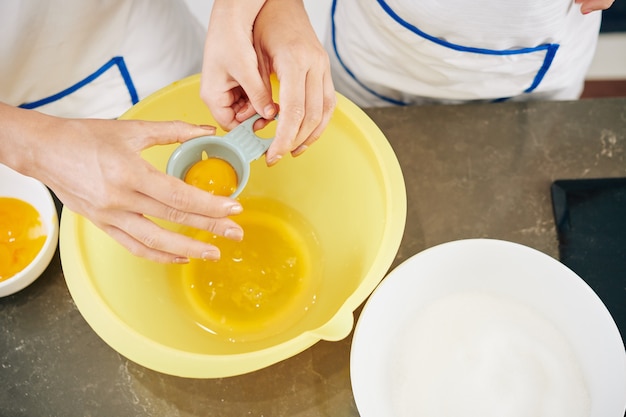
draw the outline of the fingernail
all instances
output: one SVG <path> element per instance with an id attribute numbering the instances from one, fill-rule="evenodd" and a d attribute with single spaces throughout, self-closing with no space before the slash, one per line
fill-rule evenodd
<path id="1" fill-rule="evenodd" d="M 185 257 L 176 257 L 173 262 L 173 263 L 178 264 L 187 264 L 190 262 L 189 258 Z"/>
<path id="2" fill-rule="evenodd" d="M 209 131 L 215 132 L 216 130 L 215 126 L 209 125 L 198 125 L 202 128 Z"/>
<path id="3" fill-rule="evenodd" d="M 231 215 L 235 215 L 240 214 L 243 212 L 243 208 L 241 204 L 236 204 L 232 206 L 231 206 L 229 210 L 229 214 Z"/>
<path id="4" fill-rule="evenodd" d="M 275 116 L 276 110 L 274 105 L 267 105 L 264 109 L 264 114 L 265 112 L 264 118 L 269 119 L 273 118 Z"/>
<path id="5" fill-rule="evenodd" d="M 241 241 L 242 240 L 244 235 L 242 230 L 238 228 L 229 228 L 225 231 L 224 236 L 226 238 L 237 241 Z"/>
<path id="6" fill-rule="evenodd" d="M 266 159 L 266 162 L 267 166 L 272 166 L 276 164 L 282 157 L 282 155 L 278 155 L 278 154 Z"/>
<path id="7" fill-rule="evenodd" d="M 220 257 L 220 253 L 218 249 L 217 248 L 215 249 L 206 251 L 201 254 L 201 259 L 206 260 L 218 260 Z"/>
<path id="8" fill-rule="evenodd" d="M 291 152 L 293 157 L 295 157 L 301 154 L 307 150 L 308 148 L 308 146 L 303 144 L 299 146 L 296 149 Z"/>

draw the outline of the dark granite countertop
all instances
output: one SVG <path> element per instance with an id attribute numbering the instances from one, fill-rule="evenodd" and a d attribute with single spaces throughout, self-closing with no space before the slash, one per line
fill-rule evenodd
<path id="1" fill-rule="evenodd" d="M 558 257 L 558 246 L 551 206 L 550 185 L 556 179 L 573 178 L 626 177 L 626 98 L 584 100 L 573 102 L 510 103 L 371 109 L 366 111 L 385 133 L 397 154 L 404 173 L 408 197 L 408 216 L 404 238 L 393 266 L 425 248 L 448 241 L 473 237 L 485 237 L 509 240 L 533 247 L 554 257 Z M 351 391 L 349 375 L 350 337 L 338 342 L 320 342 L 295 357 L 254 373 L 225 379 L 195 380 L 163 375 L 132 363 L 111 349 L 91 330 L 74 305 L 66 287 L 57 253 L 48 269 L 35 283 L 17 294 L 0 299 L 0 416 L 241 416 L 345 416 L 358 416 Z"/>

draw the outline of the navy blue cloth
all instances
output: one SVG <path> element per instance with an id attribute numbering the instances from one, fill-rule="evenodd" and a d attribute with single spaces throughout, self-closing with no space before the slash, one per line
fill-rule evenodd
<path id="1" fill-rule="evenodd" d="M 626 32 L 626 1 L 615 1 L 611 7 L 603 12 L 602 21 L 600 32 L 602 33 L 617 32 Z"/>
<path id="2" fill-rule="evenodd" d="M 554 214 L 559 243 L 559 254 L 561 262 L 578 274 L 595 291 L 611 313 L 620 331 L 623 341 L 626 337 L 626 178 L 558 180 L 552 184 L 551 191 Z"/>

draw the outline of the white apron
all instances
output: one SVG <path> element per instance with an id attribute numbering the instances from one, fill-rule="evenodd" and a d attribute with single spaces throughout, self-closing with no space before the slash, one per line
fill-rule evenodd
<path id="1" fill-rule="evenodd" d="M 486 0 L 333 0 L 330 31 L 327 41 L 336 89 L 361 106 L 420 104 L 435 102 L 453 103 L 477 100 L 522 100 L 530 98 L 555 99 L 576 99 L 581 93 L 585 75 L 595 51 L 600 22 L 600 13 L 583 16 L 572 0 L 504 0 L 497 2 Z"/>
<path id="2" fill-rule="evenodd" d="M 116 118 L 139 100 L 167 84 L 201 70 L 203 44 L 205 32 L 182 0 L 1 0 L 0 6 L 0 101 L 13 105 L 63 117 L 89 117 Z"/>

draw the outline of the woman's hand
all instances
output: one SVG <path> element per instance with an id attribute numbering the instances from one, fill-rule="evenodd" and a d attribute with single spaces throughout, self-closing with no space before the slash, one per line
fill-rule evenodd
<path id="1" fill-rule="evenodd" d="M 611 7 L 615 0 L 575 0 L 575 4 L 580 4 L 580 9 L 582 14 L 587 14 L 596 11 L 605 10 Z"/>
<path id="2" fill-rule="evenodd" d="M 329 60 L 311 25 L 301 0 L 267 0 L 253 20 L 244 20 L 236 9 L 243 7 L 250 9 L 246 2 L 227 0 L 223 2 L 217 0 L 209 24 L 203 67 L 201 95 L 218 122 L 228 130 L 257 112 L 268 120 L 275 116 L 277 108 L 272 99 L 270 76 L 274 72 L 280 83 L 279 101 L 280 112 L 274 141 L 266 153 L 266 163 L 271 166 L 289 151 L 294 157 L 300 154 L 319 137 L 329 121 L 335 106 L 336 98 L 330 72 Z"/>
<path id="3" fill-rule="evenodd" d="M 65 206 L 90 220 L 135 255 L 165 263 L 186 263 L 190 258 L 219 259 L 219 249 L 211 245 L 165 229 L 153 222 L 148 216 L 212 232 L 239 241 L 243 235 L 242 228 L 226 216 L 241 213 L 242 207 L 237 201 L 205 192 L 161 172 L 140 157 L 140 152 L 147 147 L 185 141 L 194 137 L 213 134 L 215 128 L 191 125 L 183 122 L 155 122 L 57 118 L 0 104 L 0 116 L 6 129 L 1 133 L 0 161 L 27 175 L 37 178 L 52 189 Z"/>

